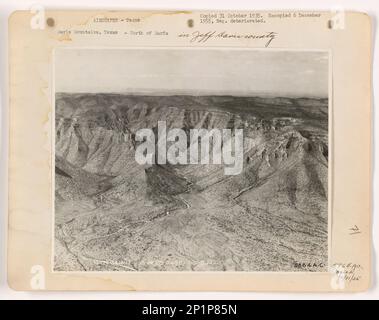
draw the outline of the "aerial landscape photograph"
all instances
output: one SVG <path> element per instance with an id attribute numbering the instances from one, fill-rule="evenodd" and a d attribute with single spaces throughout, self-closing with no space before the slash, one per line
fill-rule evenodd
<path id="1" fill-rule="evenodd" d="M 173 271 L 319 272 L 327 270 L 328 261 L 329 79 L 329 53 L 321 51 L 207 49 L 62 49 L 55 52 L 55 68 L 54 247 L 54 271 L 74 272 L 97 271 L 112 272 Z M 167 136 L 162 144 L 159 127 L 163 122 L 167 131 L 177 132 L 185 141 L 178 153 L 182 152 L 184 162 L 163 161 L 157 157 L 167 154 L 178 139 Z M 142 164 L 136 157 L 146 141 L 139 138 L 141 132 L 151 132 L 152 161 Z M 207 149 L 201 138 L 190 139 L 196 130 L 209 134 Z M 234 163 L 225 163 L 227 146 L 232 148 Z M 190 149 L 200 155 L 198 160 L 190 161 Z M 218 145 L 212 135 L 216 131 L 222 137 Z M 234 165 L 239 168 L 231 174 L 225 169 Z M 209 161 L 201 161 L 205 151 L 210 154 Z M 221 161 L 214 161 L 217 150 L 222 154 Z"/>

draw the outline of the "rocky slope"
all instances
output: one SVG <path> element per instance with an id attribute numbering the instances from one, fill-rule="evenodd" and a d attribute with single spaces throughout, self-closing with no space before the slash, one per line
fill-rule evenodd
<path id="1" fill-rule="evenodd" d="M 56 125 L 55 266 L 55 270 L 118 270 L 123 271 L 142 270 L 178 270 L 305 271 L 296 267 L 296 263 L 310 263 L 316 265 L 305 269 L 312 271 L 324 270 L 327 260 L 328 134 L 328 108 L 326 99 L 210 96 L 136 96 L 113 94 L 56 94 Z M 134 137 L 137 130 L 143 128 L 155 128 L 160 120 L 166 121 L 169 128 L 181 128 L 188 131 L 193 128 L 244 129 L 244 164 L 242 174 L 235 176 L 225 176 L 223 165 L 155 165 L 148 167 L 138 165 L 134 159 L 135 144 Z"/>

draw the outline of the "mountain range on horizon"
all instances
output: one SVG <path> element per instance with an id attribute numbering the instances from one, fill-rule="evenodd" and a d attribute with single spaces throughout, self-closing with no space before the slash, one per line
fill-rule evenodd
<path id="1" fill-rule="evenodd" d="M 159 92 L 155 89 L 147 90 L 137 90 L 133 88 L 122 91 L 96 92 L 81 91 L 75 92 L 69 91 L 71 92 L 56 92 L 56 97 L 58 96 L 70 94 L 71 95 L 99 95 L 97 94 L 113 95 L 145 96 L 206 96 L 210 97 L 221 96 L 227 97 L 268 98 L 288 98 L 299 99 L 297 98 L 320 100 L 328 100 L 327 95 L 314 95 L 306 93 L 302 94 L 294 93 L 282 93 L 279 95 L 274 92 L 254 92 L 250 91 L 246 92 L 242 91 L 238 92 L 224 92 L 226 91 L 219 92 L 203 90 L 198 90 L 195 92 L 192 90 L 171 90 L 173 91 L 167 90 Z"/>

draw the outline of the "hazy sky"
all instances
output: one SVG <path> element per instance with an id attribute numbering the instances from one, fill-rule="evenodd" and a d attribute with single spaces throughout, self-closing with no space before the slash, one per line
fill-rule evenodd
<path id="1" fill-rule="evenodd" d="M 56 92 L 118 92 L 134 94 L 142 93 L 159 94 L 195 94 L 250 95 L 265 93 L 277 95 L 314 96 L 328 97 L 328 52 L 259 50 L 213 49 L 57 49 L 55 53 L 55 86 Z"/>

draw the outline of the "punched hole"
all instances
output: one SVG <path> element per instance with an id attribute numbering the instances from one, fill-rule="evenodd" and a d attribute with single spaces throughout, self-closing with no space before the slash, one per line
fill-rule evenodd
<path id="1" fill-rule="evenodd" d="M 49 27 L 53 27 L 55 24 L 55 22 L 53 18 L 47 18 L 46 23 Z"/>

